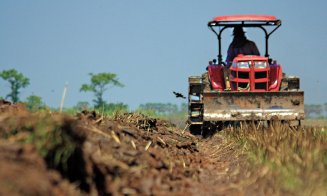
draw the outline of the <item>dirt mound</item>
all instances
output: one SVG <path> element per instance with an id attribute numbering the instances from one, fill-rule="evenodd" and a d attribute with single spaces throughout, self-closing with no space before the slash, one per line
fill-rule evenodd
<path id="1" fill-rule="evenodd" d="M 148 195 L 155 194 L 184 193 L 188 191 L 185 185 L 185 178 L 191 179 L 198 174 L 198 168 L 189 167 L 197 153 L 196 138 L 189 135 L 182 134 L 174 127 L 171 124 L 162 122 L 156 119 L 150 118 L 143 115 L 131 113 L 127 114 L 118 115 L 111 119 L 104 119 L 100 124 L 96 123 L 98 119 L 87 121 L 79 121 L 79 130 L 83 130 L 87 135 L 87 140 L 84 146 L 83 150 L 85 157 L 93 166 L 93 170 L 88 174 L 95 177 L 95 182 L 98 193 L 110 193 L 115 195 L 128 194 L 135 194 Z"/>
<path id="2" fill-rule="evenodd" d="M 196 137 L 182 132 L 173 125 L 164 121 L 147 117 L 143 115 L 130 113 L 117 115 L 112 118 L 105 118 L 94 112 L 83 111 L 75 117 L 71 117 L 52 113 L 29 113 L 17 106 L 9 103 L 2 103 L 1 107 L 5 108 L 0 115 L 0 155 L 1 168 L 0 177 L 1 181 L 0 188 L 1 193 L 8 195 L 9 193 L 18 195 L 25 194 L 42 195 L 46 193 L 55 194 L 60 193 L 78 195 L 82 193 L 90 195 L 100 195 L 111 194 L 115 195 L 130 194 L 150 195 L 155 194 L 183 194 L 190 193 L 189 188 L 195 179 L 199 178 L 199 169 L 196 165 L 200 161 Z M 23 180 L 34 178 L 28 182 Z M 14 191 L 12 187 L 18 187 Z"/>
<path id="3" fill-rule="evenodd" d="M 14 104 L 8 101 L 4 100 L 0 100 L 0 112 L 3 113 L 5 112 L 13 114 L 22 113 L 26 113 L 27 111 L 27 110 L 24 103 L 18 103 Z"/>
<path id="4" fill-rule="evenodd" d="M 66 180 L 62 179 L 58 172 L 47 169 L 45 161 L 37 152 L 33 145 L 27 144 L 21 144 L 9 142 L 4 140 L 0 140 L 0 160 L 1 164 L 0 171 L 0 195 L 60 195 L 69 194 L 74 195 L 81 194 Z"/>
<path id="5" fill-rule="evenodd" d="M 178 128 L 173 124 L 163 120 L 153 118 L 137 113 L 131 113 L 117 114 L 112 117 L 105 117 L 93 111 L 84 111 L 74 116 L 70 116 L 46 111 L 30 113 L 14 104 L 8 103 L 2 103 L 1 107 L 5 109 L 0 114 L 0 195 L 127 195 L 216 195 L 275 195 L 282 192 L 275 191 L 275 181 L 269 177 L 267 167 L 251 168 L 243 151 L 242 145 L 228 139 L 229 134 L 217 134 L 208 138 L 198 138 Z M 229 131 L 233 132 L 231 127 Z"/>

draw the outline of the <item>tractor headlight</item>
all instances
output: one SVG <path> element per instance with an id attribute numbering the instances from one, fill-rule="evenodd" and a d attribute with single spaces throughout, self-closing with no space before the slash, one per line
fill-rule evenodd
<path id="1" fill-rule="evenodd" d="M 250 68 L 250 63 L 248 62 L 238 62 L 237 65 L 238 68 Z"/>
<path id="2" fill-rule="evenodd" d="M 267 64 L 264 60 L 263 62 L 257 61 L 259 62 L 255 62 L 254 65 L 255 68 L 263 68 L 261 69 L 266 68 L 267 68 Z"/>

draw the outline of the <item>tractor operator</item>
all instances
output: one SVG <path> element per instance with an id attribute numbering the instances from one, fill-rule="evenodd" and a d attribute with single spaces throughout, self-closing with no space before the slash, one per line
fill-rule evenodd
<path id="1" fill-rule="evenodd" d="M 236 26 L 235 28 L 234 26 L 233 35 L 234 37 L 228 49 L 226 61 L 228 69 L 231 65 L 233 60 L 236 56 L 240 54 L 247 55 L 256 55 L 260 56 L 259 50 L 254 42 L 247 39 L 244 32 L 242 27 L 238 26 Z"/>

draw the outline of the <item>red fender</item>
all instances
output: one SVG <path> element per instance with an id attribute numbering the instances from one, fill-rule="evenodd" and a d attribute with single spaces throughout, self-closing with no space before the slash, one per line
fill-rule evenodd
<path id="1" fill-rule="evenodd" d="M 269 91 L 275 92 L 279 91 L 281 83 L 282 75 L 282 67 L 278 64 L 273 64 L 271 65 L 270 66 L 270 78 L 269 87 Z"/>
<path id="2" fill-rule="evenodd" d="M 225 68 L 221 65 L 209 65 L 208 68 L 208 73 L 211 84 L 213 90 L 223 91 L 225 88 L 224 75 L 223 68 Z"/>

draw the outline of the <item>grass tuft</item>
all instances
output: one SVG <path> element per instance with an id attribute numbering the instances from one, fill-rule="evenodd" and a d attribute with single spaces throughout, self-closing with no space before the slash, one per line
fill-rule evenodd
<path id="1" fill-rule="evenodd" d="M 266 126 L 261 126 L 253 123 L 243 124 L 241 126 L 225 131 L 225 133 L 230 140 L 238 142 L 242 147 L 254 169 L 266 167 L 269 168 L 270 179 L 274 179 L 276 188 L 288 192 L 301 195 L 314 193 L 318 195 L 323 194 L 327 194 L 327 165 L 327 135 L 325 129 L 306 128 L 296 129 L 285 124 L 279 122 Z"/>

